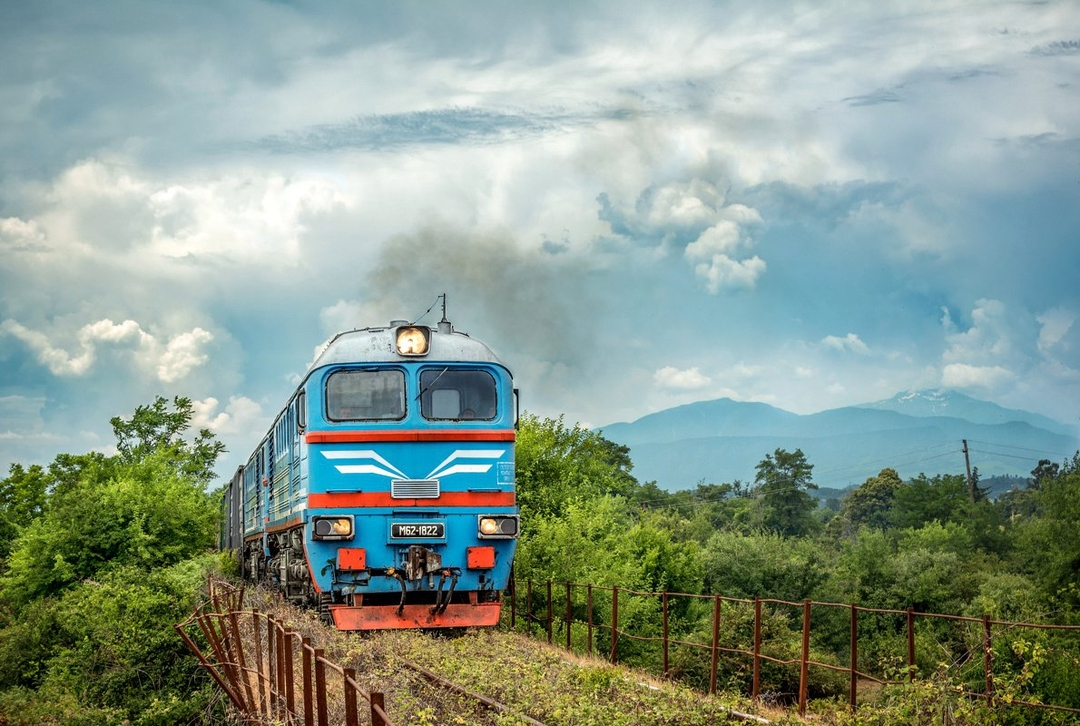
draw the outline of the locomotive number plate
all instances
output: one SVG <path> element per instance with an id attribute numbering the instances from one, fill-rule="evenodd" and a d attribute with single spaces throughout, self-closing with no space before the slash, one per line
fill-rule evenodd
<path id="1" fill-rule="evenodd" d="M 441 539 L 445 538 L 445 524 L 441 522 L 411 523 L 403 523 L 395 522 L 391 524 L 391 539 Z"/>

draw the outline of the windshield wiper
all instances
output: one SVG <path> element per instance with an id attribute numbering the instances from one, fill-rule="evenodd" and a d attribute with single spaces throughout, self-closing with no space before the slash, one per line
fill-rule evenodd
<path id="1" fill-rule="evenodd" d="M 438 375 L 426 386 L 420 391 L 416 397 L 417 400 L 419 400 L 423 394 L 432 388 L 435 384 L 449 369 L 448 366 L 440 371 Z"/>

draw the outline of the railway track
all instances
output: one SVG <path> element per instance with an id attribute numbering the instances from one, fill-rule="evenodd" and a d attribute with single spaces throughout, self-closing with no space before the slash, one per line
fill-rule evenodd
<path id="1" fill-rule="evenodd" d="M 470 690 L 408 660 L 401 660 L 399 664 L 431 683 L 441 688 L 473 700 L 482 707 L 500 714 L 512 715 L 517 719 L 531 726 L 547 726 L 543 722 L 521 713 L 500 702 Z"/>
<path id="2" fill-rule="evenodd" d="M 176 628 L 217 681 L 247 724 L 377 724 L 434 723 L 488 725 L 507 722 L 546 726 L 529 711 L 563 723 L 568 712 L 587 722 L 603 723 L 632 711 L 638 723 L 654 726 L 676 722 L 685 726 L 767 720 L 740 713 L 679 689 L 668 691 L 611 668 L 608 663 L 570 662 L 563 653 L 513 634 L 488 631 L 433 637 L 410 631 L 387 631 L 359 636 L 327 628 L 313 612 L 297 609 L 261 587 L 245 593 L 226 584 L 212 583 L 212 602 Z M 204 637 L 211 647 L 204 654 L 194 641 Z"/>

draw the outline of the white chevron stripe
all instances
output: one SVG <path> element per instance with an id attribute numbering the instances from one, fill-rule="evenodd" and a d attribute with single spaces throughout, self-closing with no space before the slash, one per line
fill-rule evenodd
<path id="1" fill-rule="evenodd" d="M 338 460 L 342 459 L 355 460 L 371 459 L 383 465 L 384 469 L 380 469 L 372 465 L 338 465 L 334 468 L 343 473 L 375 473 L 389 477 L 408 478 L 406 474 L 385 459 L 374 450 L 336 450 L 322 452 L 325 458 L 331 460 Z"/>
<path id="2" fill-rule="evenodd" d="M 373 474 L 389 478 L 410 479 L 407 475 L 373 450 L 333 450 L 321 452 L 325 459 L 332 460 L 362 461 L 369 460 L 377 463 L 357 463 L 335 464 L 335 469 L 344 474 Z M 451 462 L 458 460 L 495 460 L 500 458 L 506 453 L 506 449 L 496 450 L 458 450 L 453 452 L 424 479 L 434 479 L 461 473 L 485 473 L 491 469 L 492 463 L 460 463 L 450 466 Z"/>
<path id="3" fill-rule="evenodd" d="M 449 476 L 453 474 L 462 473 L 484 473 L 491 469 L 491 464 L 459 464 L 440 471 L 437 476 L 434 475 L 428 478 L 440 478 Z"/>
<path id="4" fill-rule="evenodd" d="M 456 450 L 441 463 L 429 474 L 427 478 L 434 478 L 446 474 L 443 470 L 449 463 L 457 459 L 499 459 L 505 452 L 505 450 Z M 447 470 L 447 472 L 468 471 L 472 471 L 478 473 L 482 473 L 490 469 L 490 464 L 484 468 L 479 470 L 475 469 L 468 470 L 460 469 L 456 466 Z"/>

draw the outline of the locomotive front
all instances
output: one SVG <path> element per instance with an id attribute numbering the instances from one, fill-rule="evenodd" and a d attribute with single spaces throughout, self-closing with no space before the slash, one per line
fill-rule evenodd
<path id="1" fill-rule="evenodd" d="M 434 328 L 397 321 L 387 327 L 351 331 L 337 335 L 316 360 L 277 426 L 282 440 L 296 442 L 287 453 L 278 448 L 265 454 L 265 472 L 253 456 L 245 489 L 256 501 L 244 505 L 256 527 L 245 531 L 244 568 L 248 575 L 272 578 L 294 602 L 315 601 L 339 629 L 436 628 L 496 625 L 519 531 L 515 489 L 514 449 L 517 402 L 510 372 L 485 345 L 456 330 L 445 319 Z"/>
<path id="2" fill-rule="evenodd" d="M 499 619 L 501 591 L 506 587 L 519 528 L 514 482 L 515 397 L 510 373 L 484 345 L 460 333 L 444 320 L 436 329 L 397 323 L 388 328 L 343 334 L 330 344 L 308 378 L 310 420 L 305 435 L 309 471 L 307 556 L 315 589 L 332 595 L 327 607 L 338 629 L 495 625 Z"/>

